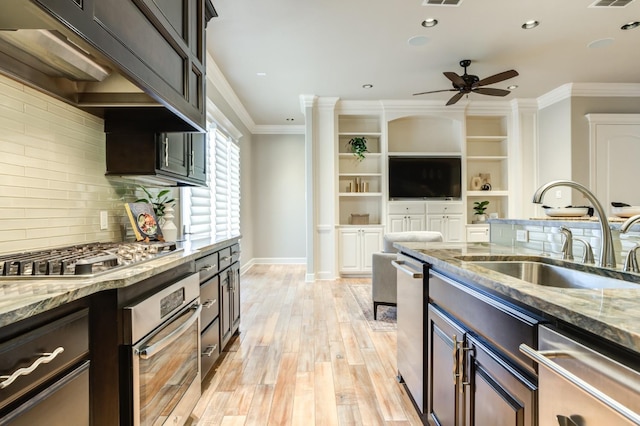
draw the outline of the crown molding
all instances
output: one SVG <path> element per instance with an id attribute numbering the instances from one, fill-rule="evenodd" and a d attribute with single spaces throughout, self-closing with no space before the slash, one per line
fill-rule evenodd
<path id="1" fill-rule="evenodd" d="M 239 140 L 243 135 L 234 125 L 214 103 L 210 98 L 206 98 L 206 108 L 207 120 L 214 121 L 224 130 L 235 140 Z"/>
<path id="2" fill-rule="evenodd" d="M 336 104 L 336 112 L 343 114 L 372 114 L 381 113 L 383 109 L 382 106 L 381 101 L 377 100 L 343 100 L 339 99 Z"/>
<path id="3" fill-rule="evenodd" d="M 317 105 L 319 109 L 329 109 L 333 110 L 336 106 L 337 102 L 341 99 L 338 97 L 318 97 L 317 100 Z"/>
<path id="4" fill-rule="evenodd" d="M 538 108 L 541 109 L 571 97 L 640 97 L 640 83 L 567 83 L 537 98 L 538 104 Z"/>

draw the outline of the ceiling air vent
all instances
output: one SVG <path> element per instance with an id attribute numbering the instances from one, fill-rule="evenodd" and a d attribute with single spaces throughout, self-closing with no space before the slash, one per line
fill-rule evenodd
<path id="1" fill-rule="evenodd" d="M 423 0 L 422 6 L 459 6 L 462 1 L 463 0 Z"/>
<path id="2" fill-rule="evenodd" d="M 634 0 L 597 0 L 588 7 L 607 7 L 605 8 L 614 7 L 625 7 L 633 1 Z"/>

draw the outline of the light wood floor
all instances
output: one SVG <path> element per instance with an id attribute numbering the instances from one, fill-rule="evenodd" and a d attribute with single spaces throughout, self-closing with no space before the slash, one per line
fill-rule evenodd
<path id="1" fill-rule="evenodd" d="M 241 319 L 240 334 L 223 354 L 214 374 L 210 374 L 203 384 L 203 396 L 192 414 L 192 425 L 417 425 L 421 423 L 403 387 L 396 380 L 396 331 L 371 331 L 346 285 L 348 280 L 304 282 L 305 267 L 288 265 L 256 265 L 241 277 Z"/>

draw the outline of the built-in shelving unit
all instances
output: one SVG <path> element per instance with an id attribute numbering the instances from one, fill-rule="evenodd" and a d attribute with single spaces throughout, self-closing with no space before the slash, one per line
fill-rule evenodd
<path id="1" fill-rule="evenodd" d="M 382 171 L 381 128 L 379 116 L 361 115 L 339 115 L 338 121 L 338 225 L 352 225 L 352 214 L 361 215 L 369 214 L 369 225 L 381 225 L 383 190 Z M 367 151 L 364 159 L 360 160 L 351 152 L 348 142 L 355 137 L 365 137 L 367 141 Z"/>
<path id="2" fill-rule="evenodd" d="M 508 217 L 509 179 L 509 145 L 507 117 L 502 115 L 466 116 L 466 177 L 467 223 L 472 223 L 474 218 L 473 204 L 477 201 L 488 200 L 490 203 L 487 209 L 487 213 L 497 213 L 499 217 Z M 483 190 L 481 186 L 487 183 L 491 184 L 489 190 Z M 490 175 L 489 179 L 483 179 L 479 182 L 480 176 Z"/>

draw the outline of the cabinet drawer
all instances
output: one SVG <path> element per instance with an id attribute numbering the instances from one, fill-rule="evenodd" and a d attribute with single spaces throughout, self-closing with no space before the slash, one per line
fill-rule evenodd
<path id="1" fill-rule="evenodd" d="M 201 333 L 201 376 L 203 381 L 220 354 L 220 338 L 219 319 L 217 319 Z"/>
<path id="2" fill-rule="evenodd" d="M 489 225 L 478 225 L 480 226 L 472 225 L 468 225 L 466 231 L 466 242 L 490 242 Z"/>
<path id="3" fill-rule="evenodd" d="M 219 291 L 219 276 L 215 276 L 200 286 L 200 299 L 203 306 L 201 313 L 201 328 L 205 328 L 210 324 L 212 320 L 218 316 L 219 312 L 219 301 L 218 297 Z"/>
<path id="4" fill-rule="evenodd" d="M 200 284 L 202 283 L 219 272 L 218 251 L 200 258 L 195 261 L 196 269 L 199 273 Z"/>
<path id="5" fill-rule="evenodd" d="M 227 247 L 218 251 L 219 257 L 219 270 L 222 270 L 228 267 L 231 263 L 231 247 Z"/>
<path id="6" fill-rule="evenodd" d="M 35 395 L 4 417 L 0 418 L 0 425 L 10 424 L 12 426 L 59 425 L 90 426 L 90 411 L 89 360 L 85 362 L 62 378 Z"/>
<path id="7" fill-rule="evenodd" d="M 239 261 L 240 257 L 240 246 L 237 242 L 236 244 L 234 244 L 230 247 L 231 253 L 231 263 L 233 263 Z"/>
<path id="8" fill-rule="evenodd" d="M 389 203 L 388 208 L 388 214 L 425 214 L 425 202 L 416 202 L 412 203 L 406 202 L 400 203 Z"/>
<path id="9" fill-rule="evenodd" d="M 462 203 L 456 202 L 429 202 L 427 205 L 427 214 L 463 214 L 463 207 Z"/>
<path id="10" fill-rule="evenodd" d="M 430 302 L 445 310 L 475 333 L 492 344 L 519 365 L 529 371 L 535 374 L 534 362 L 519 351 L 519 345 L 524 343 L 532 347 L 537 347 L 537 329 L 538 319 L 527 313 L 496 299 L 434 271 L 430 271 L 429 275 L 428 290 Z"/>
<path id="11" fill-rule="evenodd" d="M 10 376 L 19 369 L 32 367 L 33 371 L 27 374 L 20 375 L 4 389 L 0 389 L 0 408 L 11 403 L 88 355 L 89 351 L 88 330 L 88 309 L 83 309 L 0 344 L 0 376 Z M 10 379 L 2 378 L 0 382 L 5 382 Z"/>

